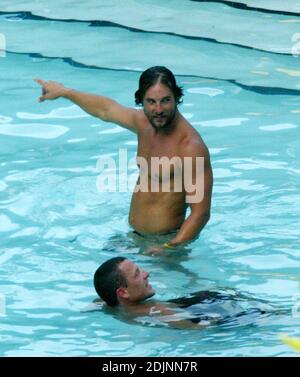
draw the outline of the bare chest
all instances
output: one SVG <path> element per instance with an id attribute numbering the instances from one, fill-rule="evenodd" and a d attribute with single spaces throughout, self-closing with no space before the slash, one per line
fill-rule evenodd
<path id="1" fill-rule="evenodd" d="M 140 169 L 140 176 L 145 175 L 156 181 L 163 182 L 170 179 L 179 178 L 182 174 L 182 162 L 180 150 L 180 143 L 173 138 L 169 140 L 161 140 L 149 137 L 143 137 L 145 138 L 140 138 L 138 148 L 137 159 L 137 163 Z"/>

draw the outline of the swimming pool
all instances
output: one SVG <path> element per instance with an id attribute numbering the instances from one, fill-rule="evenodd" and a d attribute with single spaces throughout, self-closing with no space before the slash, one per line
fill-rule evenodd
<path id="1" fill-rule="evenodd" d="M 238 7 L 238 2 L 157 1 L 101 1 L 89 1 L 82 4 L 70 0 L 47 2 L 1 0 L 0 31 L 7 51 L 0 56 L 0 157 L 0 231 L 1 235 L 0 270 L 0 292 L 6 299 L 5 316 L 1 316 L 0 354 L 7 356 L 279 356 L 295 355 L 277 337 L 281 333 L 300 337 L 299 314 L 295 309 L 289 315 L 272 318 L 254 325 L 223 329 L 215 327 L 198 332 L 136 325 L 120 321 L 103 312 L 85 312 L 95 295 L 91 277 L 99 264 L 116 254 L 129 257 L 152 273 L 152 281 L 159 299 L 175 298 L 189 292 L 218 287 L 233 288 L 290 308 L 299 308 L 300 282 L 299 276 L 300 154 L 299 114 L 300 110 L 299 52 L 300 12 L 294 1 L 279 2 L 260 1 L 258 10 L 256 1 L 245 1 L 246 7 Z M 88 116 L 69 102 L 61 100 L 40 104 L 36 101 L 41 91 L 32 79 L 38 77 L 60 81 L 68 86 L 113 97 L 125 105 L 131 106 L 141 70 L 156 64 L 165 65 L 174 71 L 186 94 L 180 110 L 201 134 L 210 150 L 215 179 L 211 220 L 199 238 L 189 246 L 191 251 L 184 257 L 171 260 L 144 256 L 128 236 L 130 229 L 127 221 L 131 192 L 99 193 L 96 187 L 98 172 L 96 165 L 100 156 L 117 156 L 119 149 L 127 149 L 130 156 L 135 156 L 136 139 L 130 132 Z"/>

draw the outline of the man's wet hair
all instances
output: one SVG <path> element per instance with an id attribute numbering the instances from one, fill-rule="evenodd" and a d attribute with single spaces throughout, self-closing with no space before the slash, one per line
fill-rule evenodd
<path id="1" fill-rule="evenodd" d="M 146 91 L 152 86 L 159 82 L 167 86 L 172 92 L 175 98 L 176 104 L 181 104 L 183 95 L 183 89 L 177 85 L 175 77 L 171 71 L 167 68 L 163 66 L 154 66 L 144 71 L 141 75 L 139 81 L 139 89 L 135 93 L 135 103 L 138 105 L 142 104 Z"/>
<path id="2" fill-rule="evenodd" d="M 108 260 L 101 265 L 96 271 L 94 275 L 94 286 L 97 293 L 108 305 L 112 306 L 116 306 L 119 304 L 116 291 L 120 287 L 127 287 L 127 283 L 126 279 L 123 275 L 119 268 L 119 264 L 127 259 L 123 257 L 115 257 Z"/>

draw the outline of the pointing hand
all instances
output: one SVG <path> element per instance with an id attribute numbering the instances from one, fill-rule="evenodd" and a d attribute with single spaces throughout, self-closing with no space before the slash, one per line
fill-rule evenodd
<path id="1" fill-rule="evenodd" d="M 37 83 L 41 85 L 42 89 L 42 96 L 39 97 L 39 102 L 42 102 L 46 100 L 53 100 L 58 98 L 64 96 L 65 92 L 70 89 L 66 88 L 63 84 L 53 81 L 49 81 L 47 82 L 43 80 L 39 79 L 34 79 Z"/>

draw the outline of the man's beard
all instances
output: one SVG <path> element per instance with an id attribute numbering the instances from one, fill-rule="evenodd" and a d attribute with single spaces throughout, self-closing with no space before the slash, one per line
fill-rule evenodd
<path id="1" fill-rule="evenodd" d="M 171 114 L 159 116 L 150 116 L 146 114 L 147 117 L 151 125 L 154 129 L 158 131 L 163 130 L 167 130 L 171 128 L 172 124 L 176 114 L 176 108 Z"/>

